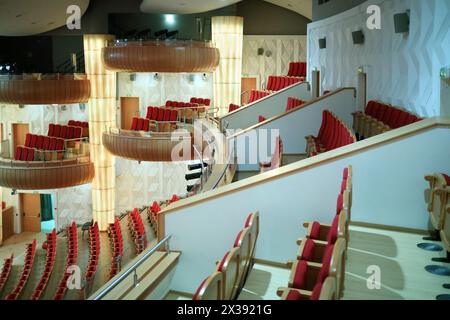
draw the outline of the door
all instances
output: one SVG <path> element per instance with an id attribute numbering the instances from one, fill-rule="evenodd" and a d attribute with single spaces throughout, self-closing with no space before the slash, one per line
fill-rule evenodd
<path id="1" fill-rule="evenodd" d="M 13 135 L 12 140 L 13 153 L 11 154 L 15 154 L 16 147 L 25 144 L 26 135 L 29 133 L 29 124 L 21 124 L 16 123 L 12 124 L 12 131 Z"/>
<path id="2" fill-rule="evenodd" d="M 358 94 L 358 101 L 357 99 L 358 106 L 357 106 L 359 111 L 363 111 L 365 108 L 367 104 L 367 74 L 363 72 L 358 72 L 358 91 L 357 96 Z"/>
<path id="3" fill-rule="evenodd" d="M 140 117 L 139 106 L 139 97 L 121 97 L 120 99 L 121 121 L 121 129 L 128 130 L 132 129 L 131 128 L 132 122 L 133 117 Z"/>
<path id="4" fill-rule="evenodd" d="M 243 77 L 241 81 L 241 103 L 242 105 L 247 104 L 249 96 L 251 90 L 256 90 L 257 88 L 257 78 L 255 77 Z M 246 92 L 247 92 L 247 94 L 243 94 Z"/>
<path id="5" fill-rule="evenodd" d="M 22 216 L 22 232 L 41 232 L 41 215 L 40 213 L 41 209 L 40 194 L 34 194 L 24 193 L 20 195 L 20 200 Z"/>

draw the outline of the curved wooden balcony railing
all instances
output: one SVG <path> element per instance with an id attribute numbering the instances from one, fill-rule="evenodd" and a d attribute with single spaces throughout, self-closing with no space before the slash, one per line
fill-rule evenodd
<path id="1" fill-rule="evenodd" d="M 196 158 L 194 150 L 194 134 L 188 131 L 175 133 L 171 132 L 152 132 L 132 131 L 115 129 L 107 131 L 103 133 L 103 143 L 107 150 L 117 156 L 133 160 L 141 161 L 158 162 L 187 161 L 192 160 Z"/>
<path id="2" fill-rule="evenodd" d="M 64 104 L 87 103 L 90 97 L 91 91 L 91 87 L 90 82 L 85 75 L 40 74 L 26 74 L 22 75 L 4 75 L 0 76 L 0 103 L 33 105 L 40 104 Z"/>
<path id="3" fill-rule="evenodd" d="M 89 183 L 94 179 L 94 167 L 89 157 L 81 157 L 73 159 L 57 161 L 37 161 L 29 162 L 0 159 L 0 186 L 17 190 L 38 190 L 57 189 L 76 186 Z"/>
<path id="4" fill-rule="evenodd" d="M 120 72 L 161 72 L 174 73 L 187 72 L 191 73 L 198 72 L 212 72 L 218 67 L 220 58 L 219 50 L 213 46 L 211 42 L 189 41 L 182 41 L 178 40 L 168 41 L 125 41 L 117 40 L 108 44 L 108 46 L 102 49 L 102 57 L 105 67 L 110 70 Z"/>

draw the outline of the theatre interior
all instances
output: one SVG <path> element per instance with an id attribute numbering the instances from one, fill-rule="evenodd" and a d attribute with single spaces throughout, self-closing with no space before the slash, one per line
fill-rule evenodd
<path id="1" fill-rule="evenodd" d="M 2 300 L 450 300 L 450 0 L 190 0 L 45 0 L 0 0 L 0 293 Z"/>

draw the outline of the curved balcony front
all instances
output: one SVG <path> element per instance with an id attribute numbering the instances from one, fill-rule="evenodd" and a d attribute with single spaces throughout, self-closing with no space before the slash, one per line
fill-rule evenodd
<path id="1" fill-rule="evenodd" d="M 168 162 L 189 161 L 198 158 L 194 149 L 194 134 L 190 132 L 145 132 L 122 130 L 117 129 L 108 131 L 103 133 L 103 145 L 113 154 L 120 157 L 132 160 L 154 162 Z"/>
<path id="2" fill-rule="evenodd" d="M 29 162 L 0 159 L 0 186 L 17 190 L 42 190 L 66 188 L 86 184 L 92 182 L 95 173 L 93 164 L 88 157 L 67 160 L 53 161 L 33 161 Z"/>
<path id="3" fill-rule="evenodd" d="M 219 66 L 220 54 L 218 49 L 212 46 L 212 42 L 169 40 L 165 41 L 123 41 L 117 40 L 112 42 L 106 47 L 102 49 L 102 57 L 105 67 L 110 70 L 118 72 L 150 72 L 173 73 L 208 73 L 213 72 Z"/>
<path id="4" fill-rule="evenodd" d="M 91 87 L 90 82 L 85 75 L 37 74 L 32 74 L 28 75 L 4 75 L 0 76 L 0 103 L 29 105 L 52 104 L 66 104 L 87 103 L 90 97 L 91 91 Z"/>

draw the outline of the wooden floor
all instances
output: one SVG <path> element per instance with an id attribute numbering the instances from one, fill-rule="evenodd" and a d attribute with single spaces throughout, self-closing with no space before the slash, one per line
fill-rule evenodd
<path id="1" fill-rule="evenodd" d="M 2 299 L 13 290 L 17 284 L 23 268 L 23 262 L 26 244 L 32 242 L 35 238 L 37 241 L 37 247 L 36 254 L 29 279 L 21 294 L 20 299 L 30 299 L 33 292 L 40 279 L 44 269 L 46 256 L 46 251 L 41 249 L 42 244 L 45 240 L 45 233 L 24 233 L 15 235 L 8 239 L 0 249 L 0 265 L 2 268 L 4 259 L 14 253 L 15 257 L 11 273 L 3 289 L 0 293 L 0 299 Z M 74 300 L 83 299 L 91 293 L 96 291 L 109 280 L 109 273 L 111 262 L 111 254 L 108 233 L 100 233 L 100 257 L 97 271 L 92 286 L 91 290 L 67 290 L 65 300 Z M 66 267 L 68 250 L 67 247 L 67 240 L 63 232 L 57 239 L 57 250 L 53 272 L 50 277 L 47 287 L 42 297 L 45 301 L 52 299 Z M 89 263 L 89 245 L 87 240 L 88 232 L 83 235 L 81 229 L 82 228 L 78 228 L 78 246 L 77 265 L 80 269 L 83 279 Z M 134 246 L 127 224 L 127 217 L 120 221 L 124 243 L 124 252 L 122 262 L 122 267 L 124 267 L 137 255 Z M 148 246 L 154 246 L 156 243 L 156 237 L 147 219 L 145 210 L 141 215 L 147 233 Z"/>

